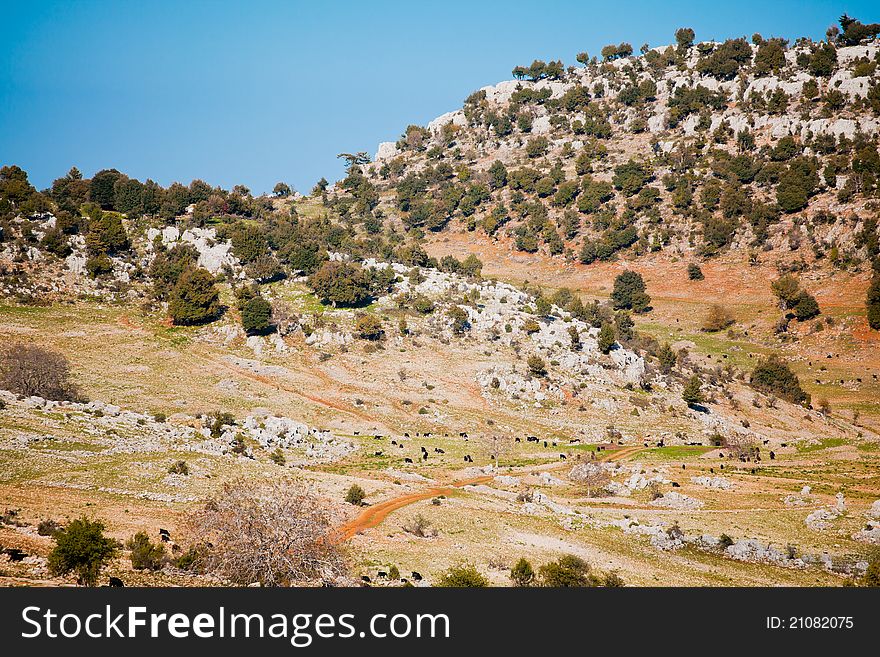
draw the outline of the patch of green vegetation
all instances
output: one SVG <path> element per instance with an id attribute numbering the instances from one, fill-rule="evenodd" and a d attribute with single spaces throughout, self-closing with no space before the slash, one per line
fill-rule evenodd
<path id="1" fill-rule="evenodd" d="M 841 446 L 847 443 L 846 439 L 833 437 L 822 438 L 818 443 L 799 443 L 797 446 L 797 451 L 803 453 L 817 451 Z"/>
<path id="2" fill-rule="evenodd" d="M 684 460 L 697 457 L 707 452 L 711 451 L 716 448 L 705 446 L 695 446 L 681 445 L 679 446 L 670 446 L 650 448 L 637 453 L 632 456 L 633 460 Z"/>

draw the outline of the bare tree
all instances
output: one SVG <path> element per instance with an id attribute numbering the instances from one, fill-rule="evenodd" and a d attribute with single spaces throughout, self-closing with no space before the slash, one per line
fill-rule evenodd
<path id="1" fill-rule="evenodd" d="M 585 487 L 587 491 L 587 497 L 591 497 L 593 489 L 600 488 L 605 485 L 610 481 L 610 475 L 607 470 L 603 465 L 590 463 L 582 463 L 573 467 L 569 474 L 569 478 L 573 481 Z"/>
<path id="2" fill-rule="evenodd" d="M 481 445 L 481 450 L 489 460 L 493 462 L 496 469 L 499 467 L 499 460 L 509 456 L 513 450 L 514 442 L 509 436 L 487 435 L 481 435 L 478 439 Z"/>
<path id="3" fill-rule="evenodd" d="M 25 396 L 38 396 L 52 400 L 76 400 L 80 397 L 78 389 L 70 380 L 70 369 L 67 359 L 61 354 L 38 346 L 16 343 L 4 348 L 0 354 L 0 388 Z"/>
<path id="4" fill-rule="evenodd" d="M 759 455 L 760 450 L 757 439 L 754 436 L 735 433 L 726 437 L 724 441 L 724 447 L 735 457 L 742 461 L 756 459 Z"/>
<path id="5" fill-rule="evenodd" d="M 258 581 L 265 586 L 281 586 L 300 585 L 337 578 L 345 572 L 345 562 L 339 546 L 331 535 L 331 516 L 328 508 L 299 482 L 279 482 L 257 487 L 244 480 L 224 484 L 224 488 L 189 519 L 188 530 L 198 555 L 197 566 L 205 572 L 212 572 L 242 586 Z"/>

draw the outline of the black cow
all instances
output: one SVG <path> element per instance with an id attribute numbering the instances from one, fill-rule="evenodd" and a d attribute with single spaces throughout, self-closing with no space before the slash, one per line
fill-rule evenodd
<path id="1" fill-rule="evenodd" d="M 404 437 L 408 438 L 410 437 L 408 432 L 405 432 L 404 435 Z"/>
<path id="2" fill-rule="evenodd" d="M 413 462 L 412 458 L 406 457 L 404 460 L 405 463 L 409 463 L 412 464 Z"/>
<path id="3" fill-rule="evenodd" d="M 775 453 L 774 451 L 770 451 L 769 454 L 770 460 L 775 460 Z"/>
<path id="4" fill-rule="evenodd" d="M 7 548 L 4 552 L 8 555 L 10 562 L 19 562 L 29 555 L 22 550 L 17 548 Z M 0 550 L 0 554 L 4 551 Z"/>
<path id="5" fill-rule="evenodd" d="M 378 571 L 377 573 L 377 577 L 383 578 L 387 578 L 387 572 L 383 571 Z"/>
<path id="6" fill-rule="evenodd" d="M 110 576 L 108 586 L 111 587 L 124 587 L 125 585 L 122 579 L 118 578 L 119 577 Z"/>
<path id="7" fill-rule="evenodd" d="M 544 448 L 547 448 L 548 447 L 548 443 L 549 442 L 545 441 L 543 443 Z"/>
<path id="8" fill-rule="evenodd" d="M 378 457 L 383 455 L 383 452 L 381 451 L 376 451 L 375 453 L 374 451 L 374 456 Z"/>
<path id="9" fill-rule="evenodd" d="M 365 576 L 361 576 L 361 578 L 362 582 L 366 583 L 370 583 L 371 582 L 371 578 L 369 576 L 363 575 Z"/>
<path id="10" fill-rule="evenodd" d="M 680 488 L 680 484 L 676 482 L 672 482 L 672 487 L 675 488 Z"/>
<path id="11" fill-rule="evenodd" d="M 419 572 L 415 571 L 414 570 L 411 574 L 412 579 L 416 581 L 420 581 L 424 578 L 422 576 Z"/>
<path id="12" fill-rule="evenodd" d="M 392 440 L 391 443 L 392 445 L 396 445 L 398 444 L 396 440 Z"/>
<path id="13" fill-rule="evenodd" d="M 567 458 L 568 457 L 564 454 L 560 454 L 559 456 L 561 460 L 566 460 Z"/>
<path id="14" fill-rule="evenodd" d="M 518 437 L 515 437 L 515 441 L 516 443 L 520 443 L 521 441 L 522 440 Z"/>

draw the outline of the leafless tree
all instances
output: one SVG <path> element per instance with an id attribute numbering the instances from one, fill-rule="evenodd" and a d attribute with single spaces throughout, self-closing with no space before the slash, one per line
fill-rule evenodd
<path id="1" fill-rule="evenodd" d="M 478 439 L 481 445 L 481 450 L 489 460 L 493 461 L 496 468 L 499 468 L 499 460 L 508 456 L 513 452 L 514 441 L 509 436 L 487 435 L 481 435 Z"/>
<path id="2" fill-rule="evenodd" d="M 224 484 L 223 489 L 189 519 L 187 529 L 198 555 L 197 565 L 201 571 L 217 574 L 236 584 L 245 585 L 259 581 L 264 586 L 291 586 L 336 579 L 345 572 L 345 561 L 338 542 L 333 540 L 330 509 L 298 482 L 280 482 L 256 487 L 245 479 Z"/>
<path id="3" fill-rule="evenodd" d="M 438 532 L 431 524 L 431 522 L 421 514 L 417 514 L 402 525 L 403 530 L 417 537 L 428 538 L 437 536 Z"/>
<path id="4" fill-rule="evenodd" d="M 16 343 L 2 349 L 0 353 L 0 388 L 25 396 L 38 396 L 52 400 L 76 400 L 80 397 L 78 389 L 70 380 L 70 369 L 67 359 L 61 354 L 38 346 Z"/>
<path id="5" fill-rule="evenodd" d="M 749 460 L 755 458 L 759 452 L 758 440 L 754 436 L 735 433 L 725 438 L 724 445 L 733 456 L 741 460 Z"/>
<path id="6" fill-rule="evenodd" d="M 573 481 L 585 487 L 587 491 L 587 497 L 591 497 L 592 490 L 606 485 L 610 480 L 610 476 L 606 468 L 601 465 L 592 463 L 582 463 L 573 467 L 569 474 L 569 478 Z"/>

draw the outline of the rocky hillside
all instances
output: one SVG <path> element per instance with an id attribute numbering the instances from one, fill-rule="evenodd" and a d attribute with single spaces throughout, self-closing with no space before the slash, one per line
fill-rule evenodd
<path id="1" fill-rule="evenodd" d="M 341 186 L 355 201 L 338 201 L 343 213 L 369 224 L 379 215 L 418 232 L 461 228 L 515 241 L 516 249 L 587 262 L 612 259 L 622 252 L 638 255 L 663 250 L 686 258 L 712 257 L 726 250 L 785 252 L 792 270 L 808 268 L 817 261 L 845 269 L 869 266 L 878 253 L 876 192 L 880 165 L 876 139 L 880 123 L 880 46 L 871 27 L 845 21 L 846 29 L 821 42 L 754 37 L 694 44 L 692 30 L 678 30 L 678 46 L 643 48 L 638 56 L 627 43 L 603 49 L 603 58 L 579 55 L 580 67 L 540 62 L 512 71 L 517 78 L 479 89 L 464 100 L 463 107 L 438 117 L 424 127 L 410 125 L 398 141 L 380 144 L 373 163 L 362 167 L 355 161 Z"/>

